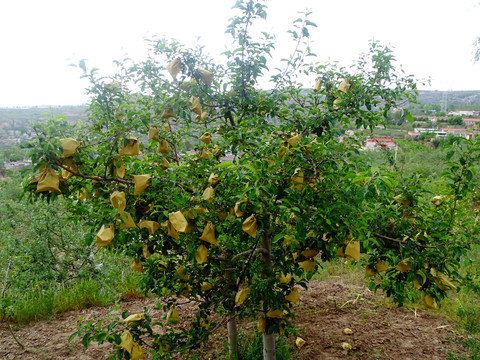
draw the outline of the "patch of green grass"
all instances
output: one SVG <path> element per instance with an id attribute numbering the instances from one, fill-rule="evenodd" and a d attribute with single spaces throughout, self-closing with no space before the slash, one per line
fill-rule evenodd
<path id="1" fill-rule="evenodd" d="M 38 286 L 27 289 L 21 293 L 17 291 L 10 292 L 8 296 L 2 303 L 2 311 L 4 315 L 19 323 L 25 323 L 48 318 L 55 314 L 73 310 L 77 310 L 95 306 L 105 306 L 113 303 L 117 298 L 125 296 L 132 296 L 136 294 L 137 276 L 130 274 L 118 280 L 117 286 L 104 286 L 98 282 L 92 279 L 80 279 L 67 285 L 50 282 L 40 287 Z"/>
<path id="2" fill-rule="evenodd" d="M 471 354 L 467 357 L 461 356 L 462 355 L 457 355 L 450 353 L 448 355 L 447 360 L 480 360 L 480 341 L 477 339 L 473 338 L 469 338 L 463 342 L 463 345 L 466 351 L 467 351 Z"/>
<path id="3" fill-rule="evenodd" d="M 236 360 L 263 360 L 263 338 L 261 333 L 255 332 L 253 336 L 254 337 L 248 336 L 244 333 L 240 333 L 238 346 L 239 350 L 239 355 Z M 283 337 L 278 337 L 275 344 L 276 352 L 276 360 L 290 360 L 290 346 L 288 345 Z"/>
<path id="4" fill-rule="evenodd" d="M 215 359 L 220 360 L 263 360 L 263 337 L 261 333 L 256 332 L 252 335 L 244 331 L 239 331 L 238 336 L 238 357 L 234 358 L 231 357 L 228 352 L 228 344 L 224 341 L 223 354 L 215 354 Z M 276 340 L 275 346 L 276 350 L 276 360 L 291 360 L 291 346 L 286 341 L 284 337 L 280 336 Z"/>
<path id="5" fill-rule="evenodd" d="M 325 281 L 333 278 L 337 278 L 348 283 L 363 284 L 365 277 L 365 268 L 359 263 L 348 260 L 341 258 L 337 259 L 333 259 L 332 261 L 324 262 L 320 262 L 320 268 L 316 274 L 314 275 L 314 279 L 321 281 Z"/>

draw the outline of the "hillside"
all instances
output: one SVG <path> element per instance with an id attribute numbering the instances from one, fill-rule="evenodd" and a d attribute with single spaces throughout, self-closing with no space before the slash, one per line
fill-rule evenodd
<path id="1" fill-rule="evenodd" d="M 87 108 L 87 105 L 77 105 L 79 106 L 38 107 L 18 108 L 20 107 L 10 108 L 0 108 L 0 130 L 17 130 L 21 131 L 27 129 L 32 121 L 35 123 L 42 122 L 44 119 L 54 115 L 65 114 L 67 122 L 72 123 L 80 119 L 85 119 L 86 117 L 85 113 Z"/>
<path id="2" fill-rule="evenodd" d="M 469 107 L 475 107 L 475 109 L 480 109 L 480 90 L 476 90 L 474 91 L 419 91 L 418 101 L 423 104 L 439 104 L 443 105 L 445 102 L 448 106 L 452 105 L 456 106 L 459 110 L 474 110 Z"/>
<path id="3" fill-rule="evenodd" d="M 53 116 L 62 114 L 66 116 L 66 121 L 72 124 L 80 119 L 85 120 L 87 107 L 86 105 L 81 105 L 77 106 L 42 107 L 8 108 L 0 108 L 0 149 L 8 149 L 10 146 L 25 143 L 31 136 L 30 126 L 31 122 L 35 123 L 39 123 Z"/>

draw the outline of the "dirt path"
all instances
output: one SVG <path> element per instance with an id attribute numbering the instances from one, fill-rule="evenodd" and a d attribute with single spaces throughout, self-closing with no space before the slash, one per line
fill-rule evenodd
<path id="1" fill-rule="evenodd" d="M 301 304 L 297 306 L 295 322 L 298 328 L 298 335 L 306 340 L 306 344 L 299 350 L 295 348 L 292 355 L 293 359 L 325 360 L 342 359 L 398 359 L 407 360 L 430 359 L 446 359 L 449 351 L 457 354 L 463 352 L 458 342 L 459 338 L 454 331 L 454 325 L 422 308 L 415 312 L 403 308 L 399 309 L 385 304 L 379 296 L 375 296 L 368 290 L 356 285 L 345 284 L 337 281 L 322 282 L 312 281 L 309 290 L 300 292 Z M 74 330 L 76 319 L 81 318 L 90 319 L 94 316 L 105 316 L 110 308 L 92 308 L 58 315 L 54 319 L 14 328 L 15 334 L 25 346 L 25 350 L 20 348 L 9 333 L 5 324 L 0 325 L 0 359 L 19 360 L 43 359 L 52 360 L 62 359 L 69 360 L 94 360 L 105 359 L 111 350 L 111 345 L 106 344 L 99 346 L 93 342 L 87 350 L 81 344 L 80 340 L 76 339 L 69 344 L 68 338 Z M 217 359 L 223 346 L 224 331 L 213 337 L 213 343 L 202 354 L 201 359 Z M 129 309 L 130 313 L 143 312 L 143 306 L 154 307 L 155 301 L 151 299 L 136 299 L 120 303 L 120 307 Z M 342 342 L 348 342 L 353 348 L 348 352 L 341 348 Z M 254 331 L 255 324 L 246 324 L 247 331 Z M 342 331 L 347 327 L 354 333 L 345 336 Z M 289 337 L 288 342 L 293 344 L 295 339 Z M 147 355 L 146 359 L 152 359 Z"/>

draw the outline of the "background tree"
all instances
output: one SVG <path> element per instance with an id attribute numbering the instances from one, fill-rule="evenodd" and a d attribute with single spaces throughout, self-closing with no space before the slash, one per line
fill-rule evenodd
<path id="1" fill-rule="evenodd" d="M 452 116 L 454 117 L 450 117 L 447 119 L 447 123 L 450 125 L 464 125 L 463 117 L 461 116 Z"/>
<path id="2" fill-rule="evenodd" d="M 413 78 L 395 70 L 395 58 L 389 48 L 372 41 L 369 52 L 361 55 L 357 63 L 348 69 L 334 64 L 306 63 L 312 53 L 309 46 L 309 11 L 295 21 L 291 31 L 295 50 L 272 75 L 272 90 L 262 90 L 257 82 L 268 73 L 267 63 L 274 46 L 274 36 L 258 30 L 258 21 L 266 18 L 266 7 L 261 1 L 237 1 L 236 13 L 226 31 L 234 38 L 233 50 L 225 51 L 226 63 L 218 65 L 199 48 L 189 49 L 175 41 L 151 38 L 151 54 L 145 62 L 117 61 L 119 72 L 108 78 L 98 76 L 96 70 L 88 70 L 84 62 L 78 64 L 91 83 L 88 121 L 73 127 L 64 124 L 37 126 L 32 152 L 32 173 L 25 183 L 25 190 L 33 196 L 53 201 L 61 194 L 73 216 L 89 217 L 91 227 L 85 244 L 125 251 L 131 258 L 131 267 L 144 275 L 140 288 L 161 298 L 158 308 L 164 313 L 160 332 L 153 332 L 149 313 L 131 315 L 126 312 L 105 327 L 91 322 L 81 325 L 76 335 L 82 335 L 85 346 L 93 339 L 115 343 L 118 357 L 140 359 L 147 347 L 159 358 L 168 358 L 173 351 L 188 352 L 205 342 L 216 326 L 213 314 L 226 312 L 231 353 L 235 356 L 235 317 L 256 319 L 263 335 L 264 359 L 275 359 L 275 335 L 294 333 L 291 318 L 299 299 L 298 286 L 306 287 L 318 266 L 316 259 L 346 258 L 366 262 L 367 274 L 379 276 L 370 283 L 371 288 L 383 288 L 399 303 L 413 299 L 415 287 L 423 293 L 426 305 L 434 307 L 452 285 L 446 276 L 458 278 L 459 259 L 468 250 L 467 233 L 455 230 L 455 213 L 460 200 L 472 186 L 472 163 L 479 155 L 473 141 L 457 149 L 461 165 L 453 163 L 448 174 L 453 181 L 449 197 L 429 202 L 418 178 L 408 179 L 370 167 L 357 154 L 361 142 L 353 137 L 340 142 L 337 129 L 350 126 L 374 129 L 400 101 L 415 99 L 416 87 Z M 176 324 L 183 315 L 179 303 L 184 297 L 198 304 L 188 327 L 177 328 Z M 306 75 L 314 88 L 298 82 L 298 74 Z"/>

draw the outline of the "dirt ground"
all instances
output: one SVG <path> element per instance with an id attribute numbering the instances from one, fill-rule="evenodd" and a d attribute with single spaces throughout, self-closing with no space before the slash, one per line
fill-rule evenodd
<path id="1" fill-rule="evenodd" d="M 300 305 L 297 305 L 295 322 L 298 329 L 298 335 L 307 342 L 301 349 L 293 348 L 292 359 L 324 360 L 345 359 L 398 359 L 407 360 L 430 359 L 446 359 L 448 353 L 462 354 L 461 337 L 455 330 L 454 324 L 421 307 L 415 311 L 392 306 L 381 297 L 358 285 L 346 284 L 334 279 L 326 282 L 312 281 L 309 290 L 300 292 Z M 110 308 L 91 308 L 58 315 L 52 319 L 22 326 L 12 325 L 14 333 L 25 348 L 21 348 L 14 340 L 5 324 L 0 324 L 0 359 L 17 360 L 45 359 L 50 360 L 94 360 L 105 359 L 112 350 L 111 344 L 98 345 L 92 342 L 89 348 L 85 349 L 78 338 L 69 343 L 68 338 L 75 328 L 75 323 L 78 318 L 90 319 L 94 316 L 105 317 Z M 219 333 L 214 335 L 212 344 L 205 349 L 199 359 L 216 359 L 224 346 L 225 330 L 221 329 Z M 134 299 L 119 303 L 121 309 L 127 309 L 132 313 L 143 312 L 143 306 L 154 307 L 155 301 L 151 299 Z M 349 343 L 353 349 L 347 351 L 342 348 L 343 341 Z M 247 331 L 254 331 L 255 324 L 246 324 Z M 342 332 L 346 328 L 352 329 L 352 334 L 346 335 Z M 291 337 L 286 342 L 294 344 L 295 338 Z M 145 359 L 152 359 L 147 354 Z"/>

